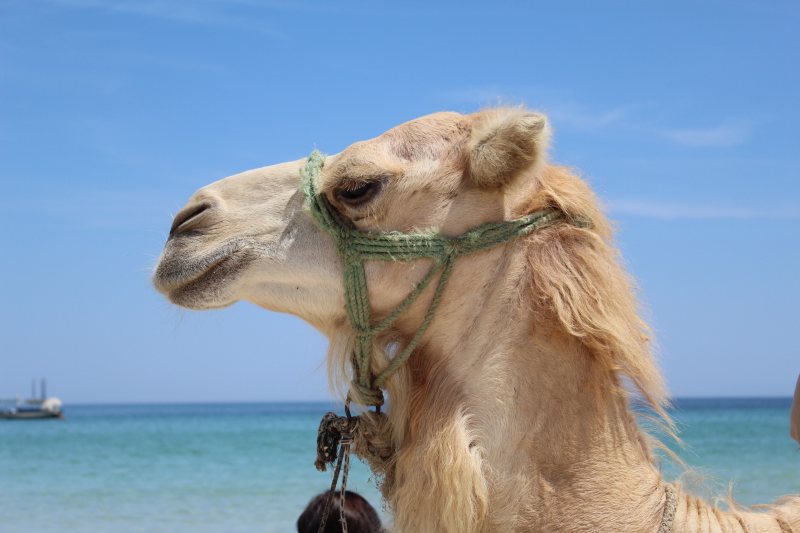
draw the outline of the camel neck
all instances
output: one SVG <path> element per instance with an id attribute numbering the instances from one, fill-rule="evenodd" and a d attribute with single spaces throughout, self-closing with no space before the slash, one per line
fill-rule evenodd
<path id="1" fill-rule="evenodd" d="M 592 530 L 657 531 L 664 494 L 659 474 L 654 468 L 617 377 L 595 362 L 578 340 L 545 321 L 539 321 L 519 303 L 521 262 L 506 250 L 484 254 L 468 267 L 471 272 L 484 272 L 484 279 L 468 279 L 455 271 L 449 297 L 442 305 L 442 317 L 435 320 L 423 353 L 413 359 L 414 388 L 409 445 L 427 448 L 426 435 L 449 433 L 453 450 L 462 445 L 463 480 L 449 479 L 455 485 L 473 484 L 475 506 L 485 500 L 487 515 L 483 527 L 489 531 L 514 530 L 516 523 L 538 524 L 537 531 L 554 531 L 567 522 L 573 531 Z M 609 515 L 608 498 L 615 498 L 617 516 Z M 643 506 L 652 507 L 651 514 L 632 513 Z M 642 523 L 630 524 L 631 515 L 641 517 Z M 564 522 L 562 514 L 568 513 L 575 518 Z M 428 457 L 423 453 L 415 455 L 422 463 Z M 469 299 L 470 306 L 460 301 L 461 297 Z M 447 479 L 455 474 L 441 473 Z"/>

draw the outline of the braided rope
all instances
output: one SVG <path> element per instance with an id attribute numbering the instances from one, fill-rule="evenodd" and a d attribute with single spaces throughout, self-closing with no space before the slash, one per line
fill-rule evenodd
<path id="1" fill-rule="evenodd" d="M 333 499 L 338 482 L 339 477 L 345 455 L 349 450 L 349 446 L 346 450 L 343 445 L 339 450 L 330 490 L 329 490 L 318 529 L 318 533 L 324 533 L 330 512 Z M 340 510 L 340 521 L 341 519 L 341 509 L 344 509 L 344 503 L 343 501 Z M 344 483 L 342 487 L 342 491 L 346 490 L 346 483 Z"/>
<path id="2" fill-rule="evenodd" d="M 353 371 L 351 394 L 364 405 L 380 407 L 384 401 L 382 389 L 390 377 L 408 360 L 432 322 L 457 258 L 505 243 L 561 221 L 566 221 L 578 227 L 590 227 L 590 222 L 583 219 L 570 218 L 562 211 L 550 207 L 513 220 L 505 220 L 483 224 L 457 237 L 446 237 L 432 231 L 407 233 L 395 232 L 366 232 L 358 230 L 350 221 L 342 217 L 317 188 L 324 164 L 324 156 L 316 150 L 309 156 L 301 174 L 307 209 L 317 224 L 334 239 L 343 263 L 345 298 L 345 310 L 357 337 L 352 357 Z M 372 324 L 364 263 L 369 260 L 392 261 L 410 261 L 424 258 L 434 259 L 434 263 L 430 270 L 402 302 L 378 323 Z M 380 333 L 390 328 L 402 313 L 406 311 L 430 284 L 438 273 L 439 278 L 431 301 L 418 330 L 403 350 L 390 361 L 387 367 L 376 376 L 371 371 L 373 339 Z"/>

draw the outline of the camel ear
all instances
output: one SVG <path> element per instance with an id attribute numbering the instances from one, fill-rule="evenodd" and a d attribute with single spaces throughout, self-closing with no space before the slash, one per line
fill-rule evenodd
<path id="1" fill-rule="evenodd" d="M 542 114 L 521 109 L 498 109 L 484 111 L 475 116 L 475 123 L 469 149 L 468 174 L 475 184 L 484 187 L 498 187 L 504 185 L 522 171 L 544 162 L 549 138 L 549 130 L 546 117 Z"/>

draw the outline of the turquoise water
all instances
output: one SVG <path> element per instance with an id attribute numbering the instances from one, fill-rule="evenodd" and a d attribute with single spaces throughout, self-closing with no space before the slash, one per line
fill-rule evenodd
<path id="1" fill-rule="evenodd" d="M 326 489 L 330 482 L 329 473 L 318 473 L 313 466 L 316 429 L 320 417 L 330 407 L 324 404 L 194 404 L 164 405 L 66 406 L 66 420 L 36 421 L 0 421 L 0 533 L 75 532 L 292 532 L 296 518 L 311 496 Z M 734 495 L 743 503 L 765 502 L 785 493 L 800 492 L 800 452 L 788 435 L 789 399 L 749 400 L 679 400 L 675 414 L 686 447 L 678 451 L 687 463 L 707 476 L 702 490 L 725 493 L 728 481 L 735 480 Z M 378 506 L 379 495 L 369 481 L 369 471 L 356 460 L 348 484 Z M 667 472 L 674 477 L 676 470 L 667 466 Z"/>
<path id="2" fill-rule="evenodd" d="M 738 502 L 745 504 L 767 503 L 782 495 L 800 492 L 800 446 L 789 437 L 790 398 L 748 399 L 689 399 L 677 400 L 672 414 L 677 423 L 683 446 L 670 445 L 690 469 L 691 473 L 680 480 L 695 493 L 706 497 L 726 495 L 730 489 Z M 668 463 L 664 469 L 667 477 L 674 478 L 682 472 Z"/>

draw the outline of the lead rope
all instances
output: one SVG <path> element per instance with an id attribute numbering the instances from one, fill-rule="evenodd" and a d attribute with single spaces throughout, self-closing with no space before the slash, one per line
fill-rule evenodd
<path id="1" fill-rule="evenodd" d="M 337 488 L 340 472 L 342 477 L 340 493 L 340 500 L 339 519 L 343 533 L 349 533 L 345 514 L 346 496 L 346 489 L 350 464 L 351 445 L 353 441 L 353 435 L 358 423 L 358 418 L 351 415 L 349 407 L 350 400 L 348 399 L 345 405 L 345 417 L 340 417 L 331 412 L 327 413 L 320 424 L 317 441 L 317 459 L 315 464 L 318 470 L 325 471 L 326 465 L 336 461 L 331 484 L 323 511 L 318 533 L 323 533 L 330 513 L 332 502 Z"/>
<path id="2" fill-rule="evenodd" d="M 342 471 L 342 478 L 340 502 L 340 522 L 342 530 L 342 533 L 348 533 L 348 528 L 345 514 L 346 500 L 346 489 L 350 463 L 350 449 L 352 441 L 352 435 L 350 435 L 347 440 L 341 443 L 341 453 L 344 463 Z"/>
<path id="3" fill-rule="evenodd" d="M 326 503 L 322 514 L 322 518 L 318 529 L 318 533 L 324 533 L 324 531 L 330 511 L 331 506 L 334 494 L 335 494 L 342 463 L 342 457 L 344 453 L 344 447 L 339 451 L 339 455 L 334 472 L 330 490 L 329 491 L 326 499 Z M 343 507 L 340 507 L 340 520 L 343 524 L 344 531 L 346 531 L 346 522 L 342 514 Z M 343 492 L 344 490 L 344 482 L 343 484 Z"/>

